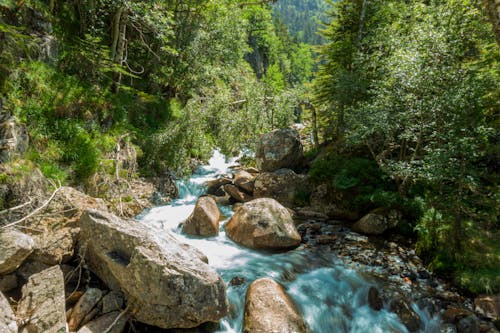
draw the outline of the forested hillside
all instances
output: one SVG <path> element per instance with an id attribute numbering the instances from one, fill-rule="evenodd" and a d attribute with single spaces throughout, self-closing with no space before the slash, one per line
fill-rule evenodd
<path id="1" fill-rule="evenodd" d="M 286 126 L 294 120 L 293 103 L 296 95 L 289 89 L 311 78 L 312 62 L 309 49 L 293 42 L 287 34 L 274 26 L 269 5 L 240 4 L 237 0 L 217 1 L 172 1 L 166 2 L 134 1 L 31 1 L 3 1 L 0 6 L 1 72 L 0 84 L 5 108 L 28 126 L 31 143 L 28 156 L 39 165 L 47 176 L 82 181 L 104 167 L 106 156 L 116 145 L 119 138 L 126 138 L 139 148 L 139 159 L 143 173 L 161 174 L 168 170 L 180 172 L 186 168 L 191 158 L 206 158 L 216 145 L 227 153 L 237 151 L 252 144 L 259 134 L 279 126 Z"/>
<path id="2" fill-rule="evenodd" d="M 327 0 L 280 0 L 275 3 L 274 10 L 278 18 L 281 19 L 288 28 L 291 35 L 299 41 L 305 43 L 312 45 L 317 45 L 322 44 L 325 40 L 318 31 L 322 28 L 322 23 L 328 21 L 328 17 L 327 12 L 330 7 L 330 2 Z"/>
<path id="3" fill-rule="evenodd" d="M 244 301 L 239 299 L 226 317 L 226 286 L 235 300 L 255 278 L 273 276 L 287 287 L 282 289 L 303 302 L 308 321 L 318 321 L 319 332 L 369 332 L 372 322 L 361 320 L 357 330 L 349 330 L 356 315 L 370 318 L 385 331 L 433 332 L 450 302 L 471 305 L 462 296 L 443 292 L 452 285 L 466 295 L 500 293 L 500 193 L 499 189 L 500 151 L 500 6 L 496 0 L 254 0 L 71 0 L 0 0 L 0 228 L 17 227 L 36 237 L 57 234 L 64 227 L 74 271 L 87 271 L 85 260 L 75 250 L 81 212 L 90 207 L 132 218 L 155 205 L 165 205 L 175 194 L 185 195 L 160 214 L 153 209 L 147 213 L 155 227 L 173 224 L 171 229 L 197 244 L 216 243 L 225 261 L 231 253 L 244 253 L 225 266 L 206 268 L 217 287 L 214 300 L 205 301 L 209 315 L 199 318 L 197 308 L 172 297 L 162 309 L 174 314 L 177 305 L 187 308 L 182 328 L 227 318 L 235 331 L 242 331 Z M 181 207 L 193 210 L 199 195 L 212 212 L 204 214 L 213 221 L 207 243 L 200 242 L 200 225 L 188 226 L 196 234 L 187 236 L 179 224 L 200 222 L 193 215 L 166 222 Z M 167 261 L 162 254 L 146 254 L 150 244 L 131 255 L 127 246 L 109 250 L 104 243 L 102 257 L 122 271 L 134 265 L 140 256 Z M 247 214 L 253 225 L 229 241 L 218 224 L 244 208 L 256 209 Z M 183 289 L 193 282 L 184 276 L 208 260 L 196 250 L 189 267 L 173 278 L 172 289 L 193 300 Z M 378 280 L 406 294 L 393 305 L 377 292 Z M 435 308 L 432 315 L 415 314 L 417 303 L 410 303 L 412 290 Z M 160 276 L 144 289 L 170 292 L 170 282 L 158 286 L 169 263 L 152 270 Z M 106 214 L 86 214 L 88 239 L 96 240 L 91 223 L 105 224 Z M 141 323 L 169 328 L 182 327 L 163 323 L 162 314 Z M 286 163 L 267 168 L 262 161 L 286 155 Z M 197 168 L 209 160 L 214 151 L 223 172 L 216 167 Z M 473 312 L 453 309 L 453 326 Z M 283 241 L 282 230 L 292 231 L 292 242 L 273 247 L 272 241 Z M 282 218 L 288 224 L 273 226 L 278 236 L 260 232 Z M 231 169 L 223 158 L 240 156 L 237 166 Z M 356 303 L 353 310 L 343 303 L 333 310 L 332 304 L 347 299 Z M 44 230 L 29 223 L 35 218 L 48 223 Z M 368 269 L 356 277 L 353 272 L 361 261 Z M 196 171 L 198 178 L 189 184 L 180 182 Z M 187 251 L 183 245 L 176 246 L 172 258 Z M 397 316 L 413 319 L 417 324 L 399 323 Z M 125 236 L 139 244 L 146 236 Z M 247 236 L 262 238 L 234 245 Z M 499 318 L 483 317 L 491 327 Z M 58 200 L 57 192 L 71 194 Z M 352 279 L 351 291 L 343 279 Z M 130 222 L 133 228 L 144 215 Z M 291 252 L 273 256 L 275 250 Z M 60 265 L 61 257 L 49 262 Z M 142 265 L 136 272 L 149 272 Z M 194 296 L 206 295 L 197 289 Z"/>
<path id="4" fill-rule="evenodd" d="M 329 42 L 321 48 L 322 60 L 312 88 L 313 99 L 319 108 L 319 135 L 323 140 L 336 142 L 337 154 L 368 159 L 343 162 L 352 170 L 343 170 L 334 164 L 338 157 L 331 153 L 331 162 L 318 162 L 316 173 L 323 177 L 330 173 L 335 187 L 345 189 L 356 188 L 370 196 L 366 200 L 377 206 L 397 206 L 406 210 L 411 226 L 418 234 L 417 252 L 428 259 L 434 270 L 453 274 L 456 283 L 475 291 L 498 291 L 500 287 L 500 249 L 498 245 L 499 228 L 498 221 L 500 202 L 498 183 L 499 153 L 500 61 L 499 40 L 495 39 L 484 2 L 472 1 L 338 1 L 329 14 L 332 22 L 323 33 Z M 352 168 L 368 172 L 367 165 L 383 172 L 391 184 L 382 185 L 385 177 L 379 178 L 375 191 L 364 188 L 363 179 L 373 176 L 354 174 Z"/>

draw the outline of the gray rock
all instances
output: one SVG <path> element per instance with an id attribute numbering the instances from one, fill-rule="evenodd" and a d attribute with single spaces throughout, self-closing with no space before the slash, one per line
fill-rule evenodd
<path id="1" fill-rule="evenodd" d="M 289 169 L 280 169 L 274 172 L 265 172 L 260 174 L 255 180 L 254 196 L 257 198 L 262 198 L 266 197 L 275 199 L 283 205 L 288 207 L 292 207 L 298 204 L 304 205 L 308 202 L 300 202 L 298 199 L 304 200 L 303 196 L 307 200 L 310 193 L 307 175 L 300 175 Z"/>
<path id="2" fill-rule="evenodd" d="M 470 316 L 468 316 L 459 320 L 456 324 L 457 330 L 458 333 L 480 333 L 480 322 L 478 318 L 474 315 Z"/>
<path id="3" fill-rule="evenodd" d="M 130 310 L 138 321 L 163 328 L 191 328 L 208 321 L 217 321 L 226 314 L 228 307 L 224 282 L 216 272 L 206 264 L 206 257 L 200 252 L 189 245 L 180 243 L 174 236 L 166 232 L 162 234 L 156 233 L 136 221 L 130 220 L 122 220 L 114 215 L 88 209 L 81 217 L 81 251 L 89 268 L 111 288 L 115 290 L 120 290 L 125 294 Z"/>
<path id="4" fill-rule="evenodd" d="M 357 222 L 352 226 L 352 230 L 364 234 L 379 235 L 383 233 L 388 229 L 396 226 L 401 216 L 399 212 L 395 210 L 392 210 L 387 212 L 381 209 L 377 209 L 366 215 Z"/>
<path id="5" fill-rule="evenodd" d="M 33 251 L 34 243 L 33 239 L 29 236 L 13 229 L 2 231 L 0 231 L 0 275 L 8 274 L 16 270 Z"/>
<path id="6" fill-rule="evenodd" d="M 224 186 L 224 188 L 225 192 L 229 194 L 232 198 L 238 202 L 248 202 L 254 199 L 253 196 L 250 195 L 242 191 L 236 186 L 231 184 L 228 184 Z"/>
<path id="7" fill-rule="evenodd" d="M 304 161 L 303 148 L 297 131 L 292 129 L 285 129 L 283 130 L 276 130 L 270 133 L 264 134 L 259 141 L 256 148 L 256 159 L 257 167 L 261 170 L 271 172 L 283 168 L 296 169 L 301 167 Z"/>
<path id="8" fill-rule="evenodd" d="M 391 301 L 389 307 L 391 311 L 397 314 L 403 324 L 405 325 L 409 332 L 415 332 L 419 330 L 421 326 L 421 319 L 419 315 L 414 311 L 410 305 L 408 300 L 402 297 L 397 297 Z"/>
<path id="9" fill-rule="evenodd" d="M 28 149 L 29 143 L 29 139 L 28 132 L 26 126 L 22 124 L 15 117 L 11 117 L 4 120 L 0 125 L 2 129 L 0 137 L 0 161 L 4 162 L 10 160 L 15 156 L 19 156 L 24 153 Z"/>
<path id="10" fill-rule="evenodd" d="M 53 230 L 44 232 L 40 234 L 33 234 L 31 235 L 35 243 L 33 252 L 30 256 L 30 260 L 40 262 L 51 266 L 53 265 L 57 265 L 69 262 L 73 258 L 74 252 L 74 248 L 79 230 L 78 228 L 65 227 L 57 226 Z"/>
<path id="11" fill-rule="evenodd" d="M 206 196 L 199 198 L 196 204 L 193 212 L 184 223 L 182 229 L 183 233 L 190 235 L 205 236 L 215 236 L 219 234 L 219 222 L 221 215 L 216 202 L 213 198 Z"/>
<path id="12" fill-rule="evenodd" d="M 243 332 L 248 333 L 281 332 L 285 332 L 304 333 L 308 331 L 305 323 L 299 311 L 291 298 L 286 293 L 283 287 L 272 279 L 264 278 L 255 281 L 250 285 L 247 291 L 245 304 L 244 317 Z"/>
<path id="13" fill-rule="evenodd" d="M 17 309 L 17 314 L 18 320 L 25 323 L 20 329 L 20 333 L 67 333 L 64 282 L 63 273 L 59 266 L 53 266 L 30 277 L 27 284 L 22 289 L 22 296 Z"/>
<path id="14" fill-rule="evenodd" d="M 129 317 L 125 314 L 120 317 L 120 312 L 116 311 L 104 315 L 95 320 L 90 322 L 81 328 L 79 329 L 77 333 L 101 333 L 106 331 L 110 326 L 114 324 L 113 328 L 108 333 L 122 333 Z"/>
<path id="15" fill-rule="evenodd" d="M 274 199 L 266 198 L 261 198 L 246 203 L 238 209 L 230 220 L 226 225 L 225 229 L 228 236 L 236 242 L 250 248 L 257 249 L 287 249 L 296 247 L 301 243 L 301 238 L 295 226 L 291 215 L 287 209 Z"/>
<path id="16" fill-rule="evenodd" d="M 18 333 L 18 328 L 15 316 L 6 297 L 0 292 L 0 333 Z"/>
<path id="17" fill-rule="evenodd" d="M 228 178 L 224 177 L 225 178 L 220 178 L 213 180 L 209 181 L 206 183 L 207 187 L 207 194 L 218 196 L 224 196 L 225 194 L 224 189 L 223 191 L 223 186 L 232 183 L 232 180 Z"/>
<path id="18" fill-rule="evenodd" d="M 3 275 L 5 276 L 0 276 L 0 292 L 7 292 L 17 288 L 18 286 L 18 281 L 17 277 L 15 273 L 11 273 L 13 274 Z"/>
<path id="19" fill-rule="evenodd" d="M 249 194 L 253 194 L 254 188 L 254 182 L 255 176 L 244 170 L 240 170 L 234 174 L 234 185 L 236 186 L 243 191 L 244 191 Z"/>
<path id="20" fill-rule="evenodd" d="M 78 301 L 72 310 L 68 320 L 68 326 L 71 331 L 75 331 L 79 328 L 80 324 L 86 316 L 102 298 L 102 290 L 95 288 L 89 288 L 84 294 Z"/>
<path id="21" fill-rule="evenodd" d="M 102 313 L 104 314 L 115 311 L 121 310 L 124 304 L 124 296 L 122 292 L 118 291 L 111 291 L 103 297 L 102 302 Z"/>

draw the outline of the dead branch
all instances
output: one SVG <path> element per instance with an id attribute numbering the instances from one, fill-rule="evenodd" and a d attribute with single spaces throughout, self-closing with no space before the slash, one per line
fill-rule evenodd
<path id="1" fill-rule="evenodd" d="M 29 205 L 33 202 L 33 199 L 30 199 L 29 201 L 17 206 L 4 210 L 0 211 L 0 215 L 2 215 L 22 208 Z"/>
<path id="2" fill-rule="evenodd" d="M 39 207 L 33 211 L 29 214 L 19 220 L 16 221 L 1 227 L 2 228 L 4 229 L 21 223 L 34 216 L 45 208 L 53 199 L 57 193 L 61 188 L 61 186 L 60 181 L 58 187 L 53 184 L 55 188 L 55 189 L 52 194 L 47 201 L 46 201 Z"/>
<path id="3" fill-rule="evenodd" d="M 109 333 L 122 317 L 129 311 L 130 305 L 126 305 L 128 306 L 117 316 L 113 322 L 103 333 Z"/>

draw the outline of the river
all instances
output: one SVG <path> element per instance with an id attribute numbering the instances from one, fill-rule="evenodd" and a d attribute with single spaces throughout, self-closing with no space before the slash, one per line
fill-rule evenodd
<path id="1" fill-rule="evenodd" d="M 239 246 L 227 237 L 224 231 L 224 225 L 233 214 L 230 206 L 219 206 L 223 217 L 220 228 L 220 234 L 216 237 L 204 238 L 187 237 L 180 232 L 179 224 L 185 220 L 193 211 L 197 198 L 205 192 L 205 182 L 231 172 L 230 166 L 235 164 L 234 160 L 226 161 L 223 155 L 216 151 L 207 165 L 199 167 L 189 180 L 178 181 L 179 197 L 167 205 L 153 208 L 141 214 L 138 218 L 141 222 L 150 227 L 153 232 L 169 231 L 175 234 L 181 240 L 201 250 L 209 258 L 209 264 L 217 270 L 228 286 L 227 292 L 230 305 L 230 312 L 221 322 L 217 332 L 228 332 L 240 333 L 242 328 L 245 293 L 248 286 L 252 281 L 262 277 L 270 277 L 282 284 L 300 309 L 309 327 L 316 333 L 330 333 L 339 332 L 362 333 L 409 332 L 397 316 L 385 308 L 380 311 L 371 310 L 367 302 L 367 297 L 370 286 L 377 286 L 377 281 L 364 272 L 357 271 L 344 265 L 341 260 L 330 254 L 307 251 L 301 248 L 280 254 L 258 252 Z M 439 332 L 439 319 L 429 317 L 427 312 L 413 305 L 422 320 L 422 328 L 420 332 Z M 235 277 L 244 278 L 243 284 L 231 286 L 230 281 Z"/>

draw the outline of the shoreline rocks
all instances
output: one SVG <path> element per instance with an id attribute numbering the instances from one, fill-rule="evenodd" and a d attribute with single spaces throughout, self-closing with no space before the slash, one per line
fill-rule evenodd
<path id="1" fill-rule="evenodd" d="M 244 314 L 243 333 L 250 333 L 277 332 L 285 332 L 304 333 L 308 332 L 307 327 L 299 311 L 291 298 L 286 293 L 282 286 L 270 278 L 263 278 L 255 281 L 249 286 L 246 295 Z"/>
<path id="2" fill-rule="evenodd" d="M 15 315 L 6 297 L 0 291 L 0 332 L 5 333 L 18 333 L 18 328 Z"/>
<path id="3" fill-rule="evenodd" d="M 301 168 L 304 162 L 303 148 L 297 131 L 293 129 L 284 129 L 282 130 L 277 130 L 262 135 L 256 147 L 256 160 L 257 168 L 261 170 L 261 171 L 272 172 L 282 168 L 288 168 L 296 170 Z"/>
<path id="4" fill-rule="evenodd" d="M 287 209 L 275 200 L 268 198 L 261 198 L 246 203 L 241 206 L 226 225 L 226 229 L 227 235 L 237 243 L 253 249 L 281 250 L 295 248 L 301 243 L 301 238 L 294 224 L 292 217 Z"/>
<path id="5" fill-rule="evenodd" d="M 2 230 L 0 228 L 0 275 L 3 275 L 11 273 L 21 266 L 25 259 L 32 253 L 34 246 L 34 242 L 31 237 L 14 229 Z"/>
<path id="6" fill-rule="evenodd" d="M 198 199 L 193 212 L 183 224 L 182 232 L 189 235 L 209 237 L 219 235 L 219 222 L 221 214 L 215 200 L 212 197 L 204 196 Z"/>
<path id="7" fill-rule="evenodd" d="M 44 332 L 63 333 L 67 332 L 65 301 L 65 293 L 63 273 L 59 266 L 53 266 L 29 277 L 27 284 L 22 289 L 22 297 L 18 305 L 17 312 L 17 318 L 26 324 L 20 327 L 20 332 Z"/>
<path id="8" fill-rule="evenodd" d="M 228 307 L 224 282 L 216 272 L 206 264 L 206 257 L 200 252 L 189 245 L 180 243 L 176 238 L 167 233 L 160 235 L 151 233 L 146 227 L 134 221 L 122 220 L 115 216 L 94 210 L 87 210 L 80 219 L 81 229 L 80 249 L 90 269 L 112 289 L 123 291 L 131 312 L 138 321 L 163 328 L 192 328 L 208 321 L 217 321 L 227 313 Z"/>

